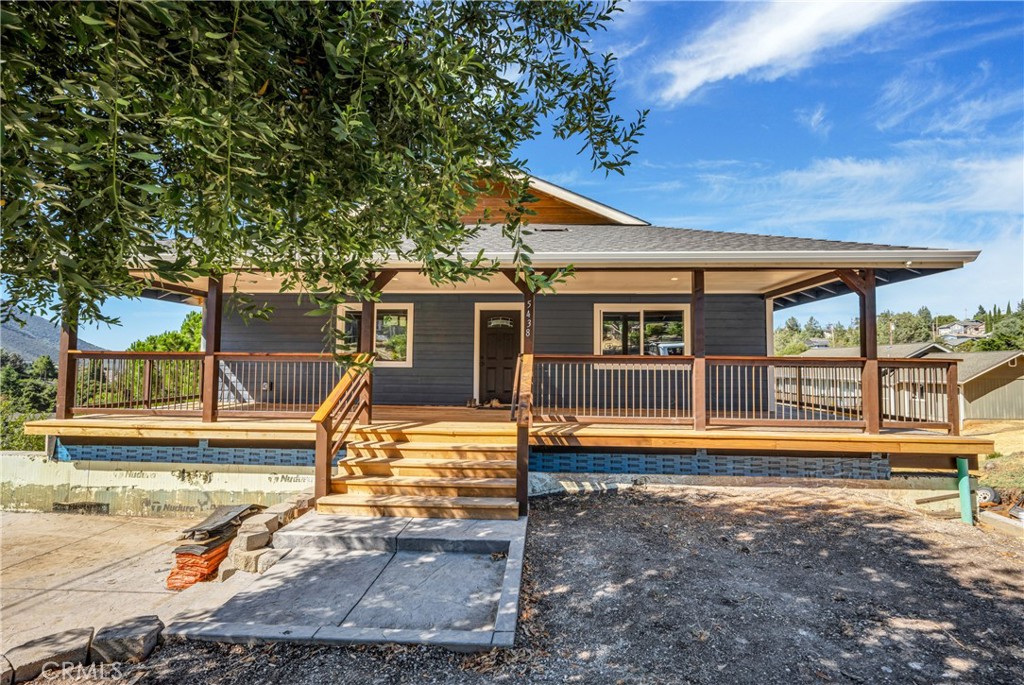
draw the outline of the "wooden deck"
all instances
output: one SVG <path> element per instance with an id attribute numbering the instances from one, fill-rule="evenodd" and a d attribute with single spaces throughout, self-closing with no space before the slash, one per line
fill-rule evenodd
<path id="1" fill-rule="evenodd" d="M 789 428 L 757 429 L 736 427 L 697 431 L 685 426 L 606 424 L 536 423 L 531 430 L 531 445 L 544 448 L 613 448 L 638 451 L 690 451 L 701 449 L 727 454 L 787 454 L 798 456 L 887 453 L 894 469 L 933 470 L 955 469 L 955 457 L 971 457 L 971 468 L 976 468 L 977 457 L 994 451 L 992 440 L 917 430 L 887 430 L 874 436 L 857 430 Z M 314 443 L 316 426 L 307 419 L 224 419 L 208 424 L 195 417 L 133 416 L 119 414 L 36 421 L 26 425 L 26 433 L 52 435 L 72 440 L 129 442 L 147 440 L 172 441 L 208 440 L 217 443 Z M 419 407 L 377 406 L 372 425 L 356 425 L 350 439 L 487 444 L 513 441 L 516 429 L 506 410 L 457 407 Z"/>

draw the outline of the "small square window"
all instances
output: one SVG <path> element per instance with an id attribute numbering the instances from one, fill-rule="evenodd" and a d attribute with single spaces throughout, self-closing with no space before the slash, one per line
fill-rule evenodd
<path id="1" fill-rule="evenodd" d="M 378 303 L 375 309 L 374 334 L 374 351 L 377 355 L 375 363 L 376 367 L 412 367 L 413 306 L 409 304 Z M 358 349 L 363 322 L 359 305 L 344 305 L 338 312 L 338 323 L 340 335 L 339 348 L 343 353 L 355 353 Z"/>

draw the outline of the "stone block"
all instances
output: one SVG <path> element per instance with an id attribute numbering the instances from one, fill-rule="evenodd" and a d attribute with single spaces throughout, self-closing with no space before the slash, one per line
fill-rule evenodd
<path id="1" fill-rule="evenodd" d="M 239 532 L 231 544 L 231 551 L 253 551 L 267 546 L 270 540 L 270 533 L 265 530 L 258 532 Z"/>
<path id="2" fill-rule="evenodd" d="M 38 677 L 45 668 L 58 668 L 63 664 L 75 665 L 87 663 L 93 632 L 93 628 L 82 628 L 69 630 L 32 640 L 10 650 L 5 655 L 14 672 L 13 681 L 17 683 L 29 681 Z"/>
<path id="3" fill-rule="evenodd" d="M 227 556 L 218 567 L 218 573 L 217 578 L 218 582 L 224 582 L 234 575 L 238 569 L 231 558 Z"/>
<path id="4" fill-rule="evenodd" d="M 10 663 L 5 656 L 0 656 L 0 685 L 10 685 L 13 683 L 14 671 Z"/>
<path id="5" fill-rule="evenodd" d="M 246 551 L 239 549 L 232 549 L 229 553 L 229 558 L 237 570 L 253 573 L 258 573 L 258 561 L 261 556 L 273 550 L 269 548 L 263 548 L 252 551 Z"/>
<path id="6" fill-rule="evenodd" d="M 295 507 L 293 502 L 286 501 L 269 507 L 262 512 L 262 515 L 271 515 L 277 517 L 279 526 L 283 526 L 295 519 L 297 516 L 295 511 Z"/>
<path id="7" fill-rule="evenodd" d="M 142 661 L 150 654 L 157 644 L 164 625 L 157 615 L 135 617 L 119 624 L 106 627 L 97 632 L 92 640 L 89 654 L 92 663 L 96 664 L 122 662 L 137 663 Z"/>
<path id="8" fill-rule="evenodd" d="M 277 531 L 281 524 L 278 515 L 262 513 L 247 518 L 242 523 L 239 529 L 239 533 L 258 532 L 266 531 L 272 534 Z"/>
<path id="9" fill-rule="evenodd" d="M 257 560 L 257 572 L 261 574 L 265 572 L 288 554 L 290 550 L 286 549 L 273 549 L 262 555 Z"/>

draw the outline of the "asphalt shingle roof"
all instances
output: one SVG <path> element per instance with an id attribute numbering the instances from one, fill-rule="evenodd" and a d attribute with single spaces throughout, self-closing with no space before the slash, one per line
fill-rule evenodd
<path id="1" fill-rule="evenodd" d="M 878 345 L 878 357 L 883 358 L 892 358 L 903 359 L 920 357 L 921 353 L 934 347 L 940 349 L 948 349 L 937 343 L 907 343 L 909 344 Z M 804 357 L 859 357 L 859 347 L 839 347 L 837 348 L 826 348 L 810 349 L 798 355 Z M 950 355 L 956 357 L 959 355 Z"/>
<path id="2" fill-rule="evenodd" d="M 931 353 L 924 356 L 930 359 L 956 358 L 960 360 L 958 364 L 958 376 L 961 383 L 968 381 L 1024 353 L 1019 350 L 1011 350 L 1007 351 L 987 351 L 956 353 Z"/>
<path id="3" fill-rule="evenodd" d="M 912 247 L 794 237 L 652 226 L 532 224 L 527 229 L 533 231 L 525 240 L 536 253 L 606 252 L 710 252 L 837 251 L 924 249 Z M 473 251 L 502 252 L 509 250 L 509 240 L 502 235 L 501 225 L 485 225 L 478 236 L 465 243 L 465 248 Z"/>

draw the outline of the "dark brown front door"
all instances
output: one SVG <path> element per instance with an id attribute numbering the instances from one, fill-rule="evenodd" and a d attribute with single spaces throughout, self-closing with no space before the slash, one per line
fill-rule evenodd
<path id="1" fill-rule="evenodd" d="M 483 405 L 497 398 L 502 404 L 511 403 L 516 362 L 520 349 L 520 312 L 515 310 L 505 311 L 488 311 L 480 312 L 479 328 L 480 334 L 480 377 L 479 400 Z"/>

